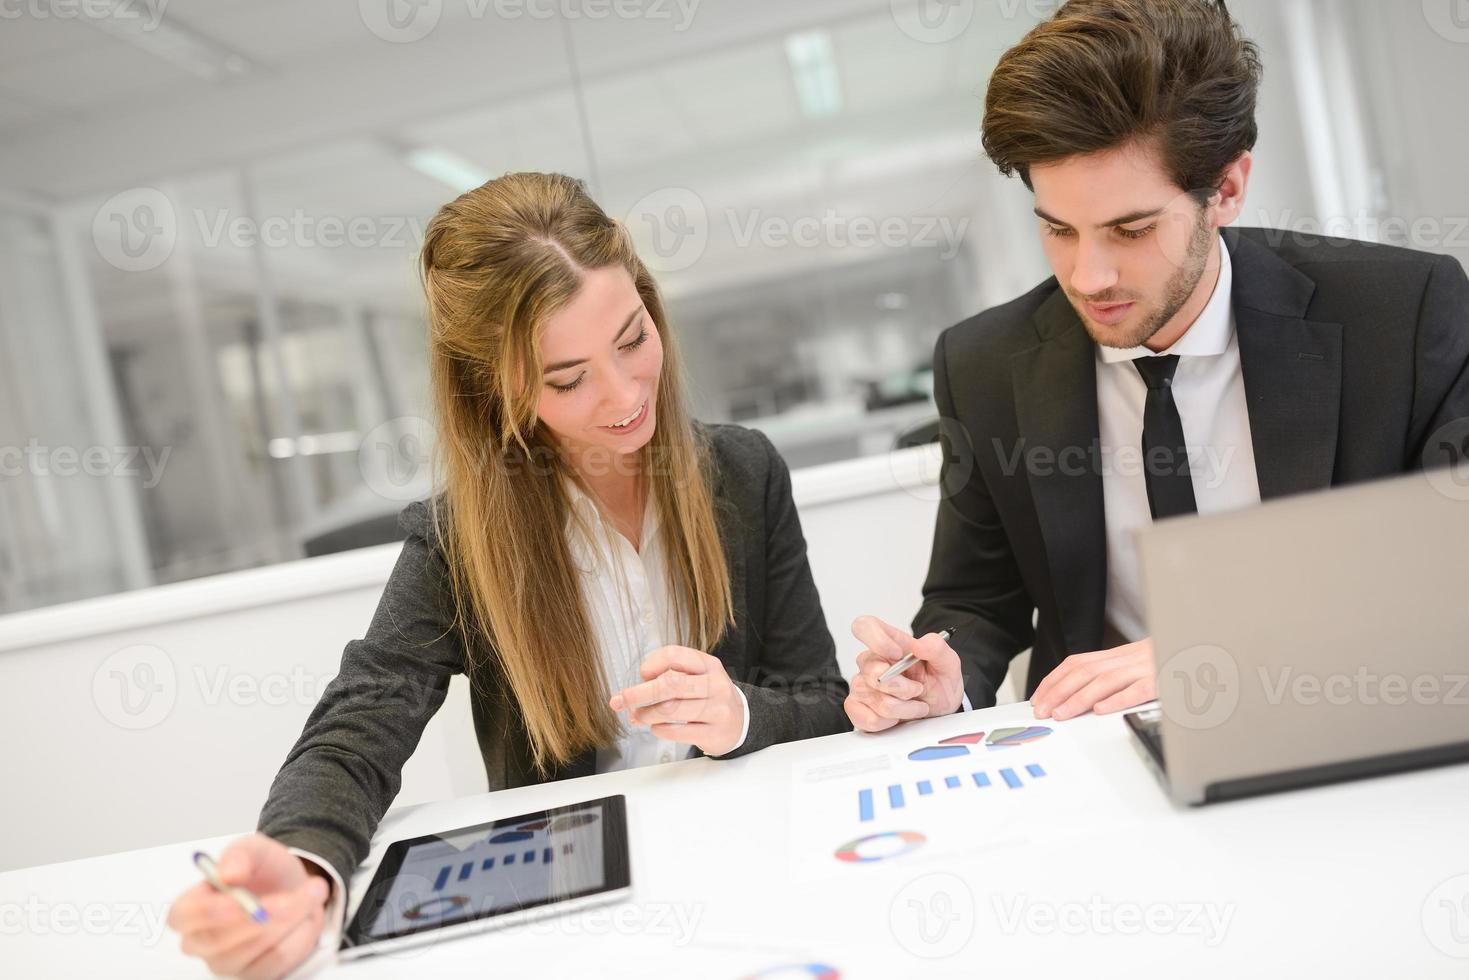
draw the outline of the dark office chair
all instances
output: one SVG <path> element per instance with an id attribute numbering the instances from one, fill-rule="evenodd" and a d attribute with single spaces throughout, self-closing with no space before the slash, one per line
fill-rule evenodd
<path id="1" fill-rule="evenodd" d="M 932 419 L 918 423 L 905 429 L 896 436 L 894 450 L 900 450 L 925 445 L 939 441 L 940 435 L 940 420 L 937 416 Z"/>
<path id="2" fill-rule="evenodd" d="M 304 540 L 303 545 L 307 558 L 403 540 L 407 535 L 398 525 L 398 514 L 394 512 L 373 517 L 327 531 Z"/>

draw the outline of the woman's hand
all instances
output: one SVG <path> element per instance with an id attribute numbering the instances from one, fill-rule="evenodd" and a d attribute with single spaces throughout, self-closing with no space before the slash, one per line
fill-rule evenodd
<path id="1" fill-rule="evenodd" d="M 651 732 L 657 737 L 696 746 L 707 755 L 716 756 L 732 751 L 740 741 L 745 724 L 745 701 L 717 657 L 686 647 L 666 646 L 652 653 L 641 665 L 640 674 L 645 682 L 615 693 L 608 702 L 614 711 L 628 711 L 630 724 L 651 724 Z"/>
<path id="2" fill-rule="evenodd" d="M 166 924 L 182 936 L 181 952 L 201 958 L 215 975 L 251 978 L 278 978 L 288 973 L 314 952 L 323 928 L 325 903 L 330 893 L 330 881 L 307 871 L 303 861 L 274 839 L 257 833 L 233 841 L 222 853 L 216 865 L 221 879 L 227 885 L 244 886 L 258 897 L 269 918 L 264 924 L 253 921 L 231 897 L 216 890 L 206 882 L 196 884 L 179 896 L 170 909 Z"/>

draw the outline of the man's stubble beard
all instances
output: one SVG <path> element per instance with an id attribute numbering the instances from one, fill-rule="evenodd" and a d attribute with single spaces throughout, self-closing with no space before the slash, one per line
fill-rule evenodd
<path id="1" fill-rule="evenodd" d="M 1184 262 L 1165 286 L 1163 302 L 1127 336 L 1121 339 L 1099 336 L 1097 330 L 1084 314 L 1079 303 L 1073 302 L 1084 327 L 1094 342 L 1101 346 L 1126 349 L 1142 346 L 1165 327 L 1189 300 L 1206 270 L 1213 239 L 1213 230 L 1209 225 L 1205 211 L 1200 209 L 1198 219 L 1190 236 Z"/>

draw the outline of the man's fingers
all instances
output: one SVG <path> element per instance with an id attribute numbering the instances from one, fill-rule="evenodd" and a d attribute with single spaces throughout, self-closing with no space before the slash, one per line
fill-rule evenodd
<path id="1" fill-rule="evenodd" d="M 880 716 L 900 720 L 912 720 L 927 717 L 931 710 L 929 705 L 922 701 L 899 699 L 881 693 L 875 695 L 875 702 L 868 702 L 873 704 L 875 710 Z"/>
<path id="2" fill-rule="evenodd" d="M 844 704 L 849 717 L 857 729 L 871 733 L 883 731 L 898 724 L 898 720 L 883 718 L 879 716 L 859 698 L 855 695 L 849 695 Z"/>
<path id="3" fill-rule="evenodd" d="M 904 699 L 885 694 L 866 678 L 858 674 L 851 686 L 851 696 L 855 697 L 881 718 L 900 720 L 910 720 L 927 716 L 930 710 L 929 705 L 922 701 Z"/>
<path id="4" fill-rule="evenodd" d="M 1090 680 L 1094 675 L 1091 669 L 1074 656 L 1067 658 L 1040 682 L 1030 699 L 1038 718 L 1048 716 L 1050 709 L 1059 703 Z"/>
<path id="5" fill-rule="evenodd" d="M 892 664 L 904 656 L 906 643 L 911 642 L 911 637 L 902 631 L 890 626 L 873 616 L 861 616 L 852 623 L 852 635 L 869 649 Z"/>
<path id="6" fill-rule="evenodd" d="M 1094 713 L 1105 714 L 1126 709 L 1155 699 L 1157 695 L 1155 679 L 1150 675 L 1136 681 L 1122 690 L 1097 702 L 1093 707 Z"/>
<path id="7" fill-rule="evenodd" d="M 901 699 L 915 699 L 922 696 L 925 686 L 922 682 L 904 674 L 901 674 L 887 681 L 879 681 L 875 686 L 876 691 Z M 919 666 L 915 665 L 915 669 Z"/>
<path id="8" fill-rule="evenodd" d="M 1055 708 L 1052 713 L 1052 717 L 1063 720 L 1085 713 L 1101 700 L 1125 689 L 1137 679 L 1123 670 L 1106 671 L 1095 677 Z"/>

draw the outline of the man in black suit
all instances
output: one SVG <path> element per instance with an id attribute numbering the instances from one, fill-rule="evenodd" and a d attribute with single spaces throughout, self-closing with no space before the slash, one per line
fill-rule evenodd
<path id="1" fill-rule="evenodd" d="M 853 623 L 854 635 L 866 645 L 845 707 L 857 728 L 876 732 L 908 719 L 991 705 L 1014 655 L 1033 646 L 1026 691 L 1038 719 L 1120 710 L 1155 698 L 1153 650 L 1144 624 L 1133 531 L 1156 519 L 1232 509 L 1287 495 L 1459 461 L 1469 452 L 1469 277 L 1452 258 L 1385 246 L 1229 226 L 1242 211 L 1253 163 L 1259 53 L 1215 0 L 1072 0 L 1001 59 L 987 94 L 983 142 L 1002 174 L 1018 174 L 1033 193 L 1044 247 L 1055 276 L 1022 297 L 947 329 L 935 351 L 935 396 L 943 421 L 943 492 L 923 604 L 909 632 L 867 616 Z M 885 668 L 910 651 L 921 661 L 899 678 L 880 683 Z"/>

